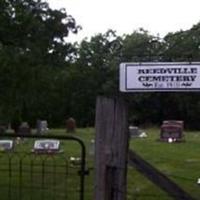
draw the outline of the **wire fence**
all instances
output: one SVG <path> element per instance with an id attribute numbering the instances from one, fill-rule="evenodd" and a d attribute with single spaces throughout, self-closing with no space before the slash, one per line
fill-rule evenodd
<path id="1" fill-rule="evenodd" d="M 10 151 L 6 151 L 2 150 L 0 153 L 0 188 L 1 200 L 47 200 L 84 200 L 84 191 L 86 170 L 85 163 L 85 149 L 84 145 L 80 139 L 72 137 L 40 136 L 44 139 L 59 139 L 62 143 L 61 147 L 63 150 L 56 153 L 40 153 L 34 152 L 32 148 L 34 143 L 34 138 L 40 138 L 36 136 L 25 139 L 20 135 L 21 142 L 16 145 L 16 136 L 9 135 L 13 140 L 16 146 Z M 68 147 L 72 149 L 76 148 L 76 152 L 70 154 Z M 76 158 L 72 156 L 76 154 Z"/>
<path id="2" fill-rule="evenodd" d="M 36 199 L 41 200 L 58 200 L 76 200 L 83 199 L 88 200 L 93 199 L 94 185 L 94 173 L 95 169 L 93 167 L 94 164 L 92 160 L 87 160 L 88 165 L 92 166 L 90 173 L 86 180 L 82 179 L 86 174 L 86 167 L 81 165 L 80 160 L 77 162 L 72 159 L 72 156 L 81 158 L 81 145 L 73 145 L 71 141 L 67 142 L 64 138 L 58 138 L 62 141 L 61 146 L 62 152 L 55 154 L 35 154 L 32 150 L 35 138 L 22 139 L 20 143 L 15 146 L 14 150 L 6 152 L 1 150 L 0 155 L 0 192 L 1 196 L 0 199 L 5 200 L 32 200 Z M 152 200 L 159 199 L 164 200 L 181 199 L 181 196 L 166 193 L 152 183 L 145 177 L 136 171 L 136 169 L 132 167 L 128 167 L 127 200 Z M 164 173 L 167 177 L 179 183 L 184 182 L 191 188 L 197 188 L 196 179 L 193 177 L 181 176 L 177 174 Z M 111 195 L 119 195 L 125 192 L 121 190 L 114 185 L 112 185 L 111 191 L 112 189 Z M 138 178 L 144 184 L 142 185 L 137 183 Z M 72 149 L 76 151 L 72 153 L 69 149 Z M 84 184 L 84 188 L 82 188 L 82 183 Z M 12 141 L 16 141 L 14 137 Z M 168 158 L 160 158 L 161 160 Z"/>

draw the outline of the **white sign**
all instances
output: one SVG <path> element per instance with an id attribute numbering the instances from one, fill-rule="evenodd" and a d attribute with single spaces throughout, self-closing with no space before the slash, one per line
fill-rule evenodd
<path id="1" fill-rule="evenodd" d="M 184 63 L 122 63 L 120 66 L 120 92 L 147 92 L 160 91 L 158 92 L 179 91 L 200 91 L 200 63 L 190 63 L 192 64 Z"/>

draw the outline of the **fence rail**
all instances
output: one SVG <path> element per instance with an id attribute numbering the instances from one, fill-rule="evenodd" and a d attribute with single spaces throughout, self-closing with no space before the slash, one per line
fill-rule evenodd
<path id="1" fill-rule="evenodd" d="M 174 199 L 177 200 L 195 200 L 192 196 L 185 191 L 179 186 L 171 180 L 165 175 L 142 158 L 132 150 L 129 150 L 129 165 L 130 165 L 136 168 L 136 170 L 143 174 L 146 177 L 160 188 L 166 192 L 170 196 Z"/>

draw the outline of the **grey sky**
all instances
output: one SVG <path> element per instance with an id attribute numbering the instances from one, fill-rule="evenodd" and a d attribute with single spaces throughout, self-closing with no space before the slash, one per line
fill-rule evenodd
<path id="1" fill-rule="evenodd" d="M 72 15 L 76 19 L 77 23 L 81 25 L 84 29 L 76 36 L 70 36 L 70 40 L 79 40 L 85 37 L 89 37 L 98 33 L 103 33 L 110 29 L 116 30 L 119 35 L 131 33 L 141 27 L 155 35 L 159 34 L 162 37 L 169 32 L 174 32 L 180 30 L 180 29 L 185 30 L 191 28 L 193 24 L 199 23 L 200 19 L 200 14 L 199 10 L 200 6 L 200 0 L 47 0 L 52 8 L 59 8 L 63 7 L 66 9 L 67 13 Z"/>

